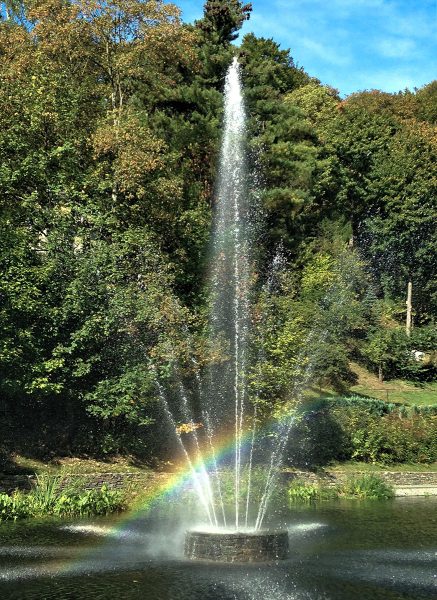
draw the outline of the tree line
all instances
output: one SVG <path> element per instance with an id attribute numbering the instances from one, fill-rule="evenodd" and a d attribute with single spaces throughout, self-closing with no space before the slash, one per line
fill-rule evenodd
<path id="1" fill-rule="evenodd" d="M 182 23 L 178 7 L 158 0 L 16 0 L 1 3 L 0 40 L 0 399 L 0 452 L 26 448 L 41 452 L 158 452 L 157 393 L 149 358 L 164 376 L 171 362 L 168 343 L 183 362 L 192 344 L 200 366 L 213 359 L 206 343 L 207 302 L 204 281 L 223 109 L 224 73 L 236 53 L 241 64 L 248 112 L 250 154 L 258 173 L 264 225 L 260 237 L 254 312 L 253 354 L 264 358 L 256 363 L 251 376 L 252 391 L 267 412 L 290 397 L 290 380 L 301 375 L 304 351 L 314 323 L 323 334 L 315 339 L 312 369 L 317 380 L 342 391 L 355 381 L 349 364 L 352 358 L 385 377 L 430 378 L 435 374 L 436 315 L 436 81 L 418 90 L 389 94 L 373 90 L 354 94 L 345 99 L 294 63 L 291 53 L 272 40 L 248 34 L 235 46 L 241 25 L 250 18 L 251 6 L 237 0 L 206 0 L 203 17 L 193 24 Z M 266 289 L 267 265 L 280 255 L 281 268 L 274 274 L 274 289 Z M 413 291 L 407 320 L 407 288 Z M 417 361 L 412 351 L 421 351 L 425 359 Z"/>

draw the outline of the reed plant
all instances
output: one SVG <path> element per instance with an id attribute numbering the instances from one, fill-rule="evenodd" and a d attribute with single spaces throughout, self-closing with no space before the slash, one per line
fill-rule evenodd
<path id="1" fill-rule="evenodd" d="M 44 473 L 35 475 L 35 483 L 33 487 L 31 495 L 27 498 L 31 499 L 35 506 L 39 508 L 42 513 L 48 513 L 53 509 L 59 496 L 61 487 L 62 480 L 61 476 Z"/>
<path id="2" fill-rule="evenodd" d="M 338 491 L 336 487 L 330 487 L 319 484 L 308 484 L 299 480 L 296 480 L 289 485 L 288 492 L 288 498 L 290 503 L 295 504 L 311 504 L 320 501 L 332 500 L 338 498 Z"/>
<path id="3" fill-rule="evenodd" d="M 99 489 L 85 490 L 79 487 L 77 483 L 63 485 L 61 476 L 41 475 L 36 477 L 35 486 L 27 493 L 20 491 L 16 491 L 11 495 L 0 493 L 0 521 L 16 520 L 28 518 L 39 518 L 48 516 L 69 517 L 76 517 L 105 515 L 125 509 L 127 504 L 123 492 L 111 490 L 105 485 Z"/>
<path id="4" fill-rule="evenodd" d="M 349 477 L 339 488 L 339 495 L 346 498 L 367 499 L 379 499 L 384 500 L 392 498 L 394 495 L 394 489 L 380 477 L 373 474 L 365 474 L 363 475 Z"/>
<path id="5" fill-rule="evenodd" d="M 294 504 L 310 504 L 328 500 L 333 500 L 342 498 L 347 499 L 354 499 L 385 500 L 392 498 L 394 495 L 394 489 L 380 477 L 373 474 L 364 474 L 364 475 L 348 477 L 345 481 L 335 486 L 328 486 L 321 484 L 309 484 L 298 480 L 291 483 L 288 489 L 288 495 L 289 503 Z"/>

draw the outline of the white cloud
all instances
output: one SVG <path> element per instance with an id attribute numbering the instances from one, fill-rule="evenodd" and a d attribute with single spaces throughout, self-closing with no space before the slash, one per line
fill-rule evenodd
<path id="1" fill-rule="evenodd" d="M 417 50 L 416 42 L 413 40 L 405 38 L 387 38 L 376 42 L 375 48 L 378 53 L 387 58 L 405 58 L 410 59 L 416 54 Z"/>
<path id="2" fill-rule="evenodd" d="M 300 45 L 309 51 L 309 53 L 317 57 L 324 62 L 337 66 L 345 66 L 351 63 L 351 57 L 339 45 L 333 48 L 309 38 L 300 38 Z"/>

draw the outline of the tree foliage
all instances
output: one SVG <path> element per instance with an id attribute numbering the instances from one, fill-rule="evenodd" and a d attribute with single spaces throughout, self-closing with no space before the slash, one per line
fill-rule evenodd
<path id="1" fill-rule="evenodd" d="M 259 187 L 265 224 L 259 241 L 254 322 L 252 391 L 267 413 L 281 408 L 297 394 L 309 371 L 321 382 L 342 389 L 354 381 L 348 364 L 351 357 L 387 375 L 430 378 L 435 367 L 412 363 L 411 350 L 435 351 L 435 237 L 436 187 L 435 81 L 417 91 L 389 94 L 369 90 L 341 100 L 335 90 L 310 77 L 275 40 L 246 35 L 238 48 L 233 43 L 251 13 L 251 5 L 237 0 L 207 0 L 202 18 L 193 24 L 183 24 L 177 6 L 157 0 L 36 0 L 3 3 L 0 31 L 0 406 L 7 417 L 0 425 L 4 445 L 14 446 L 14 434 L 25 421 L 28 440 L 42 455 L 49 450 L 111 452 L 154 446 L 153 433 L 160 435 L 154 367 L 165 375 L 178 356 L 186 377 L 191 376 L 187 358 L 193 350 L 200 364 L 224 358 L 211 356 L 205 341 L 206 300 L 203 286 L 223 111 L 222 91 L 226 69 L 236 54 L 242 66 L 247 109 L 250 159 Z M 274 257 L 279 243 L 287 259 L 273 290 L 268 287 L 269 274 L 260 262 Z M 412 281 L 415 327 L 409 340 L 403 333 L 407 281 Z M 32 439 L 32 428 L 42 432 Z"/>

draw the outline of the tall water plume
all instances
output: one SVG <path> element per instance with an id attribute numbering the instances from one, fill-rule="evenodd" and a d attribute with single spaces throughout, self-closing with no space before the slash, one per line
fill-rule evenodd
<path id="1" fill-rule="evenodd" d="M 288 437 L 294 421 L 293 412 L 287 413 L 283 406 L 277 417 L 257 415 L 257 398 L 249 398 L 248 390 L 249 368 L 249 350 L 252 281 L 254 270 L 253 248 L 258 227 L 256 191 L 256 183 L 247 163 L 247 122 L 238 62 L 235 58 L 226 75 L 224 99 L 224 125 L 216 192 L 210 254 L 209 287 L 210 309 L 209 330 L 210 366 L 202 370 L 193 356 L 191 360 L 192 385 L 185 386 L 183 373 L 175 361 L 172 377 L 172 392 L 167 394 L 156 373 L 157 387 L 167 419 L 176 435 L 178 446 L 188 465 L 193 486 L 210 526 L 240 529 L 252 527 L 254 531 L 261 529 L 283 459 Z M 275 280 L 283 267 L 284 260 L 280 251 L 273 262 L 264 290 L 269 294 L 274 292 Z M 312 371 L 311 364 L 305 368 L 300 381 L 294 381 L 292 395 L 298 398 Z M 229 495 L 229 472 L 233 473 L 233 491 Z M 265 358 L 261 352 L 256 361 L 263 363 Z M 232 456 L 225 450 L 232 447 Z M 232 506 L 228 503 L 232 494 Z M 189 341 L 188 328 L 185 335 Z"/>
<path id="2" fill-rule="evenodd" d="M 235 58 L 228 71 L 225 84 L 225 104 L 224 127 L 217 187 L 215 213 L 212 236 L 210 281 L 211 295 L 210 338 L 212 344 L 219 345 L 227 357 L 221 364 L 211 367 L 207 397 L 204 403 L 210 426 L 215 433 L 230 427 L 230 416 L 235 434 L 234 470 L 235 480 L 235 527 L 240 527 L 240 485 L 242 462 L 242 440 L 245 408 L 247 401 L 247 371 L 249 323 L 250 253 L 250 212 L 248 188 L 248 173 L 246 157 L 246 117 L 238 62 Z"/>

